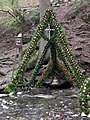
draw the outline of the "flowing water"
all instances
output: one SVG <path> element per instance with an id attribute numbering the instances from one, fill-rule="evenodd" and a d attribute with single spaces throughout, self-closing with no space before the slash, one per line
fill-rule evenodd
<path id="1" fill-rule="evenodd" d="M 14 95 L 9 94 L 11 95 L 0 94 L 0 120 L 89 120 L 87 117 L 83 118 L 80 115 L 80 109 L 79 102 L 77 97 L 78 91 L 76 88 L 72 89 L 67 89 L 63 90 L 55 89 L 40 88 L 38 89 L 30 89 L 29 91 L 23 92 L 19 92 Z"/>

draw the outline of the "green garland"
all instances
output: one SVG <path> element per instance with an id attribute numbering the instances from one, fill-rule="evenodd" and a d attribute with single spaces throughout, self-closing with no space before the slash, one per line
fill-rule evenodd
<path id="1" fill-rule="evenodd" d="M 53 26 L 57 28 L 56 29 L 58 32 L 58 37 L 56 41 L 56 44 L 59 49 L 58 51 L 60 51 L 64 57 L 62 58 L 68 59 L 66 61 L 71 64 L 68 65 L 72 67 L 72 71 L 74 74 L 74 76 L 76 76 L 77 83 L 78 87 L 80 87 L 82 82 L 83 82 L 84 78 L 82 75 L 81 70 L 80 72 L 80 68 L 77 63 L 74 56 L 71 51 L 70 48 L 70 47 L 65 36 L 65 35 L 64 31 L 62 27 L 58 22 L 56 19 L 56 17 L 54 13 L 52 12 L 51 18 L 53 22 Z"/>
<path id="2" fill-rule="evenodd" d="M 11 81 L 6 87 L 4 91 L 7 93 L 9 93 L 16 89 L 16 88 L 18 84 L 22 79 L 20 78 L 23 78 L 23 74 L 27 67 L 29 61 L 32 55 L 36 48 L 36 46 L 38 42 L 41 37 L 41 35 L 46 27 L 47 27 L 47 24 L 45 23 L 48 23 L 48 14 L 50 13 L 46 12 L 40 24 L 40 26 L 39 24 L 37 30 L 32 38 L 32 39 L 29 46 L 26 51 L 25 54 L 22 59 L 21 63 L 17 69 L 16 72 L 11 79 Z"/>
<path id="3" fill-rule="evenodd" d="M 68 71 L 67 69 L 63 62 L 61 60 L 60 62 L 58 58 L 57 61 L 57 68 L 62 71 L 65 76 L 66 80 L 70 81 L 71 84 L 73 84 L 73 86 L 76 86 L 76 81 L 75 83 L 72 77 L 70 71 L 69 73 L 69 69 Z"/>
<path id="4" fill-rule="evenodd" d="M 37 62 L 37 63 L 34 70 L 33 71 L 33 72 L 30 78 L 30 86 L 32 83 L 34 87 L 34 81 L 41 66 L 47 51 L 50 44 L 50 42 L 48 42 L 43 50 L 41 55 Z"/>
<path id="5" fill-rule="evenodd" d="M 33 36 L 29 46 L 26 51 L 21 62 L 21 63 L 17 69 L 15 74 L 14 75 L 11 79 L 11 81 L 7 86 L 4 91 L 8 93 L 15 90 L 19 82 L 23 79 L 23 75 L 27 67 L 28 63 L 36 48 L 36 46 L 41 37 L 43 37 L 46 41 L 47 39 L 47 43 L 44 49 L 43 50 L 41 55 L 36 64 L 36 66 L 30 78 L 30 86 L 32 82 L 34 86 L 35 85 L 34 82 L 35 79 L 44 59 L 46 53 L 49 47 L 50 47 L 51 53 L 50 60 L 47 67 L 46 68 L 40 77 L 37 83 L 36 82 L 36 86 L 40 86 L 42 85 L 44 80 L 50 73 L 53 69 L 58 69 L 58 65 L 59 67 L 59 68 L 64 74 L 67 80 L 71 82 L 73 85 L 78 87 L 79 88 L 80 88 L 79 98 L 81 107 L 81 109 L 84 113 L 89 114 L 90 112 L 90 107 L 88 102 L 90 102 L 90 78 L 85 79 L 82 74 L 73 54 L 72 55 L 72 50 L 71 52 L 70 47 L 65 35 L 64 31 L 62 27 L 58 22 L 56 19 L 55 13 L 51 10 L 46 10 L 45 14 L 42 19 L 39 25 L 38 26 L 36 31 Z M 50 27 L 55 29 L 55 32 L 52 34 L 51 39 L 47 38 L 48 37 L 44 35 L 44 31 L 48 26 L 48 22 L 50 25 Z M 58 59 L 59 57 L 62 61 L 61 63 Z"/>
<path id="6" fill-rule="evenodd" d="M 81 108 L 82 111 L 86 114 L 90 114 L 90 76 L 88 79 L 87 77 L 83 83 L 80 88 L 79 97 Z"/>
<path id="7" fill-rule="evenodd" d="M 47 79 L 48 74 L 49 75 L 53 68 L 54 64 L 52 60 L 48 63 L 48 65 L 38 80 L 38 81 L 35 86 L 37 87 L 38 85 L 39 87 L 42 86 L 42 85 L 44 81 L 46 77 Z"/>

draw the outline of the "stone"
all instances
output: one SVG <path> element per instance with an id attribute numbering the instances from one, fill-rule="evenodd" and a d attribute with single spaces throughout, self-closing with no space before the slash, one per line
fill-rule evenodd
<path id="1" fill-rule="evenodd" d="M 80 115 L 79 114 L 76 114 L 72 115 L 72 117 L 76 117 Z"/>
<path id="2" fill-rule="evenodd" d="M 81 114 L 82 117 L 86 117 L 87 116 L 83 111 Z"/>
<path id="3" fill-rule="evenodd" d="M 3 104 L 0 105 L 4 108 L 2 109 L 9 109 L 9 107 Z"/>
<path id="4" fill-rule="evenodd" d="M 9 94 L 0 94 L 0 98 L 5 97 L 9 96 L 7 95 Z"/>
<path id="5" fill-rule="evenodd" d="M 90 118 L 90 114 L 86 117 Z"/>
<path id="6" fill-rule="evenodd" d="M 52 82 L 51 85 L 52 86 L 56 86 L 57 85 L 58 87 L 59 84 L 58 79 L 55 77 Z"/>
<path id="7" fill-rule="evenodd" d="M 18 96 L 22 94 L 22 92 L 17 92 L 17 94 Z"/>
<path id="8" fill-rule="evenodd" d="M 49 99 L 54 98 L 56 97 L 52 95 L 39 94 L 38 95 L 34 95 L 34 97 L 41 98 Z"/>

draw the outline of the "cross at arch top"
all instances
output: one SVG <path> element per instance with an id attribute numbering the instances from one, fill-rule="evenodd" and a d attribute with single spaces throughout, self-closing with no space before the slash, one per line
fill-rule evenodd
<path id="1" fill-rule="evenodd" d="M 49 23 L 48 26 L 45 30 L 47 33 L 48 31 L 48 35 L 49 41 L 51 38 L 51 32 L 56 30 L 54 29 L 52 29 Z"/>

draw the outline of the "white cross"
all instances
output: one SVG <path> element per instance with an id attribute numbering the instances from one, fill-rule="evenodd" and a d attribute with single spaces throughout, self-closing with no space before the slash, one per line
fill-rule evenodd
<path id="1" fill-rule="evenodd" d="M 51 37 L 51 31 L 55 31 L 55 29 L 51 29 L 50 26 L 50 24 L 48 24 L 48 28 L 44 30 L 47 31 L 48 31 L 49 36 L 48 34 L 49 37 L 49 41 Z"/>

